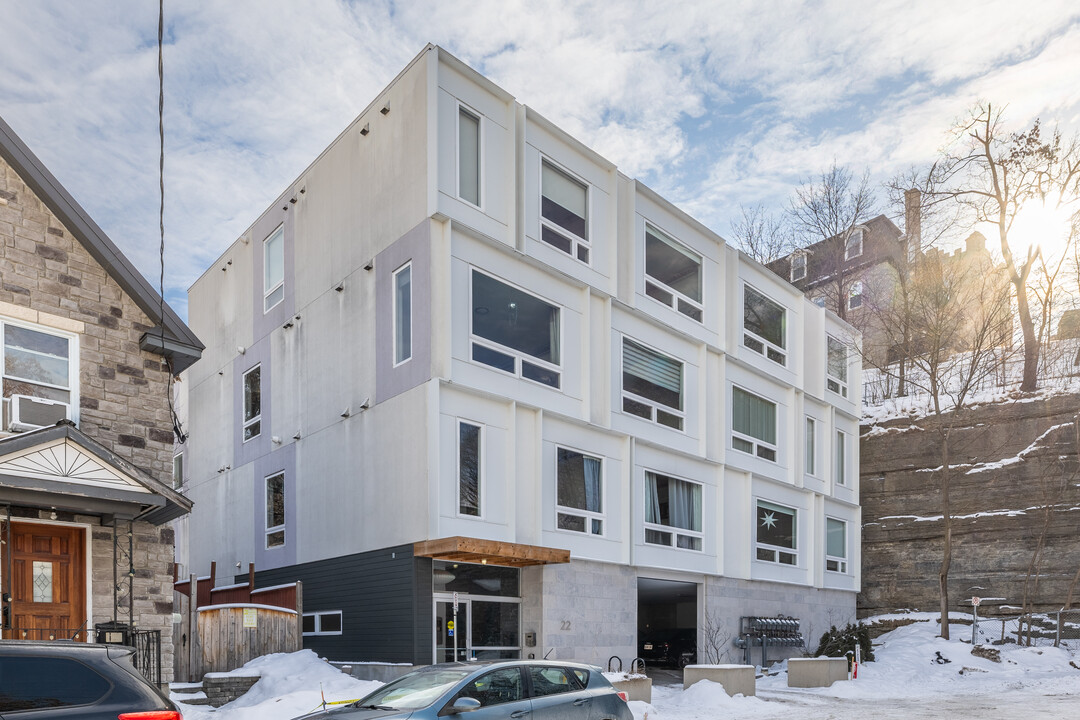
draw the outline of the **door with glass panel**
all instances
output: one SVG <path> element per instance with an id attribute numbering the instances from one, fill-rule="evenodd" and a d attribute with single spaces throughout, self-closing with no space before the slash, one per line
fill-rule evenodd
<path id="1" fill-rule="evenodd" d="M 435 597 L 435 662 L 453 662 L 456 638 L 457 660 L 467 660 L 516 659 L 520 657 L 520 604 L 518 599 L 498 599 L 483 597 L 459 598 L 456 619 L 453 612 L 453 599 Z"/>
<path id="2" fill-rule="evenodd" d="M 11 568 L 11 581 L 5 582 L 4 593 L 11 593 L 12 601 L 4 604 L 9 617 L 4 618 L 8 627 L 3 634 L 4 638 L 36 640 L 85 639 L 85 530 L 73 527 L 14 522 L 11 527 L 12 543 L 10 565 L 6 556 L 9 549 L 5 541 L 0 558 L 4 569 Z"/>

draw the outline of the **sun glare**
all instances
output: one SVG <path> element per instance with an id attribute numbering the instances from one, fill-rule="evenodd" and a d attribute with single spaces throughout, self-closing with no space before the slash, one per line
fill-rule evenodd
<path id="1" fill-rule="evenodd" d="M 1054 256 L 1060 254 L 1065 248 L 1069 237 L 1072 213 L 1076 210 L 1071 206 L 1058 207 L 1057 198 L 1047 198 L 1045 203 L 1038 200 L 1030 200 L 1017 215 L 1009 234 L 1013 246 L 1037 246 L 1041 248 L 1045 256 Z"/>

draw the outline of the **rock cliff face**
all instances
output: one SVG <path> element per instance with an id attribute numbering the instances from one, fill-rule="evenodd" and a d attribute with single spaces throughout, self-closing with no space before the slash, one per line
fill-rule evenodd
<path id="1" fill-rule="evenodd" d="M 1080 472 L 1077 455 L 1079 398 L 1072 394 L 1048 398 L 988 405 L 944 418 L 899 419 L 861 429 L 861 500 L 863 512 L 862 591 L 857 598 L 860 617 L 907 607 L 933 611 L 939 607 L 938 579 L 942 558 L 943 531 L 940 476 L 942 428 L 951 425 L 951 514 L 953 518 L 953 550 L 949 581 L 950 606 L 961 611 L 971 596 L 1004 599 L 983 604 L 982 612 L 1014 613 L 1027 600 L 1037 610 L 1056 610 L 1064 605 L 1080 563 Z M 1080 587 L 1073 588 L 1073 606 L 1080 605 Z M 1038 550 L 1037 572 L 1028 573 Z"/>

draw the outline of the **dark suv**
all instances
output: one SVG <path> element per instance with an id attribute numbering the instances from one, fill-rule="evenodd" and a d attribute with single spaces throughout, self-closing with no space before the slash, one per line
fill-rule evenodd
<path id="1" fill-rule="evenodd" d="M 128 647 L 63 641 L 51 642 L 4 640 L 0 642 L 0 717 L 4 720 L 38 720 L 44 718 L 65 720 L 183 720 L 175 706 L 139 674 L 132 663 L 133 649 Z"/>

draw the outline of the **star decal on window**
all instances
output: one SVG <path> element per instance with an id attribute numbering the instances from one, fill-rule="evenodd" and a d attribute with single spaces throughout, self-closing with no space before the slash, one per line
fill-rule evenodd
<path id="1" fill-rule="evenodd" d="M 762 517 L 762 525 L 768 528 L 773 528 L 776 524 L 776 518 L 773 512 L 765 512 Z"/>

